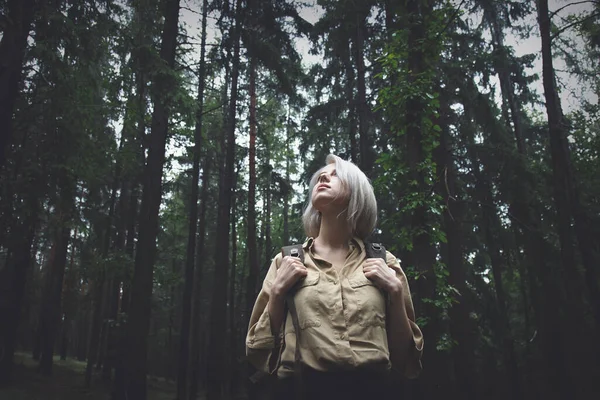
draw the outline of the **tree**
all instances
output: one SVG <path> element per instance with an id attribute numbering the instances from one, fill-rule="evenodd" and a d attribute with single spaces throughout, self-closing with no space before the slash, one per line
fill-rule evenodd
<path id="1" fill-rule="evenodd" d="M 196 121 L 194 132 L 194 141 L 191 192 L 189 207 L 189 221 L 188 240 L 186 254 L 186 260 L 181 330 L 180 335 L 180 348 L 178 372 L 177 398 L 181 400 L 187 400 L 188 387 L 189 383 L 188 374 L 190 344 L 190 330 L 192 318 L 192 302 L 194 283 L 194 275 L 199 273 L 199 271 L 194 272 L 196 251 L 198 215 L 198 184 L 200 173 L 200 163 L 202 140 L 202 129 L 204 106 L 206 30 L 208 11 L 208 1 L 204 0 L 202 8 L 202 15 L 201 50 L 198 74 L 198 87 Z"/>
<path id="2" fill-rule="evenodd" d="M 172 91 L 173 83 L 172 71 L 175 61 L 179 14 L 179 0 L 166 0 L 164 12 L 165 18 L 161 41 L 160 57 L 162 62 L 153 83 L 152 99 L 154 104 L 148 158 L 144 173 L 143 188 L 140 215 L 139 237 L 135 260 L 135 267 L 131 291 L 131 299 L 127 332 L 127 350 L 126 367 L 127 375 L 126 390 L 127 396 L 142 400 L 146 398 L 146 385 L 147 337 L 149 329 L 153 276 L 153 267 L 156 251 L 156 237 L 159 229 L 158 214 L 162 195 L 161 190 L 162 171 L 165 158 L 165 147 L 168 133 L 169 111 L 169 95 Z"/>
<path id="3" fill-rule="evenodd" d="M 209 346 L 208 359 L 212 367 L 208 371 L 207 399 L 212 400 L 219 399 L 223 395 L 227 381 L 227 375 L 225 359 L 223 355 L 225 351 L 226 337 L 223 333 L 227 326 L 227 300 L 229 253 L 229 235 L 234 166 L 236 117 L 238 94 L 238 83 L 240 64 L 240 48 L 239 44 L 242 15 L 243 11 L 241 0 L 237 0 L 235 8 L 234 28 L 231 38 L 234 49 L 231 67 L 231 85 L 227 126 L 223 134 L 226 140 L 225 155 L 225 161 L 220 172 L 218 209 L 215 256 L 215 263 L 214 288 L 211 306 L 211 324 L 209 334 Z"/>

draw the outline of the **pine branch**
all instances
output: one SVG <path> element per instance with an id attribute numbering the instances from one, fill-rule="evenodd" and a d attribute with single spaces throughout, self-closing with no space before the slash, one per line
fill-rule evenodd
<path id="1" fill-rule="evenodd" d="M 600 17 L 600 12 L 596 12 L 596 13 L 591 14 L 584 18 L 582 18 L 558 29 L 551 37 L 551 41 L 552 41 L 562 33 L 572 27 L 587 21 L 588 20 L 598 17 Z"/>
<path id="2" fill-rule="evenodd" d="M 570 6 L 575 5 L 583 4 L 587 3 L 591 3 L 596 5 L 600 5 L 600 1 L 588 0 L 584 0 L 586 1 L 581 1 L 570 3 L 567 4 L 550 13 L 549 16 L 550 19 L 564 9 Z"/>
<path id="3" fill-rule="evenodd" d="M 438 38 L 444 33 L 451 23 L 455 20 L 459 13 L 462 6 L 466 1 L 467 0 L 462 0 L 460 4 L 459 4 L 451 18 L 449 19 L 443 29 L 437 34 L 436 38 Z"/>

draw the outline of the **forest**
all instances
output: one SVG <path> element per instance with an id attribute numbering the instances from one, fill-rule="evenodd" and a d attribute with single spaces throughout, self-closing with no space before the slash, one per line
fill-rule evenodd
<path id="1" fill-rule="evenodd" d="M 398 257 L 408 277 L 418 323 L 424 334 L 423 373 L 415 380 L 399 378 L 399 399 L 431 400 L 440 398 L 581 400 L 597 398 L 600 360 L 600 1 L 549 0 L 0 0 L 0 399 L 178 399 L 257 399 L 261 395 L 244 354 L 250 311 L 271 261 L 284 245 L 305 241 L 301 220 L 309 178 L 332 153 L 357 164 L 371 179 L 378 201 L 378 225 L 372 237 Z"/>

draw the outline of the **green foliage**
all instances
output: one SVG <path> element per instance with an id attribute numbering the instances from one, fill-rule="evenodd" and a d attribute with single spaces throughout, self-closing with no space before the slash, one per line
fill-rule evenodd
<path id="1" fill-rule="evenodd" d="M 392 131 L 389 151 L 380 155 L 377 162 L 383 171 L 373 183 L 380 197 L 392 195 L 395 199 L 396 207 L 383 222 L 383 227 L 395 240 L 392 249 L 409 252 L 414 251 L 414 241 L 425 235 L 433 246 L 446 242 L 445 233 L 441 227 L 445 207 L 441 197 L 433 188 L 439 179 L 436 174 L 437 166 L 433 159 L 433 152 L 438 147 L 441 130 L 439 123 L 440 110 L 438 65 L 446 40 L 447 22 L 454 10 L 447 5 L 424 16 L 412 16 L 412 24 L 421 24 L 425 27 L 423 36 L 415 44 L 418 48 L 410 47 L 410 28 L 395 32 L 385 52 L 378 60 L 382 68 L 377 78 L 394 84 L 382 85 L 378 93 L 378 108 L 388 120 Z M 432 269 L 435 277 L 436 298 L 422 298 L 421 302 L 433 305 L 443 316 L 455 300 L 455 289 L 447 284 L 448 271 L 442 262 L 436 262 Z M 415 165 L 410 165 L 408 152 L 414 152 L 416 147 L 411 147 L 405 142 L 408 128 L 418 132 L 417 141 L 420 154 Z M 408 61 L 415 54 L 422 58 L 423 68 L 419 71 L 412 71 Z M 416 269 L 414 265 L 404 265 L 411 278 L 418 280 L 426 271 Z M 424 211 L 427 225 L 415 225 L 410 223 L 412 215 Z M 409 108 L 418 103 L 417 119 L 409 119 Z"/>

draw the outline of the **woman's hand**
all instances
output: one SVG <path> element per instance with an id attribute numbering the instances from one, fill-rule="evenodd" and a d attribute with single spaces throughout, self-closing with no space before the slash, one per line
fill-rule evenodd
<path id="1" fill-rule="evenodd" d="M 276 277 L 273 284 L 273 296 L 284 296 L 291 288 L 297 282 L 301 279 L 307 276 L 307 269 L 300 259 L 296 257 L 287 256 L 282 259 L 280 266 L 277 270 Z"/>
<path id="2" fill-rule="evenodd" d="M 381 289 L 389 293 L 402 293 L 403 289 L 402 283 L 396 274 L 398 267 L 392 266 L 388 266 L 384 260 L 380 258 L 368 258 L 363 264 L 363 272 L 365 276 Z"/>

